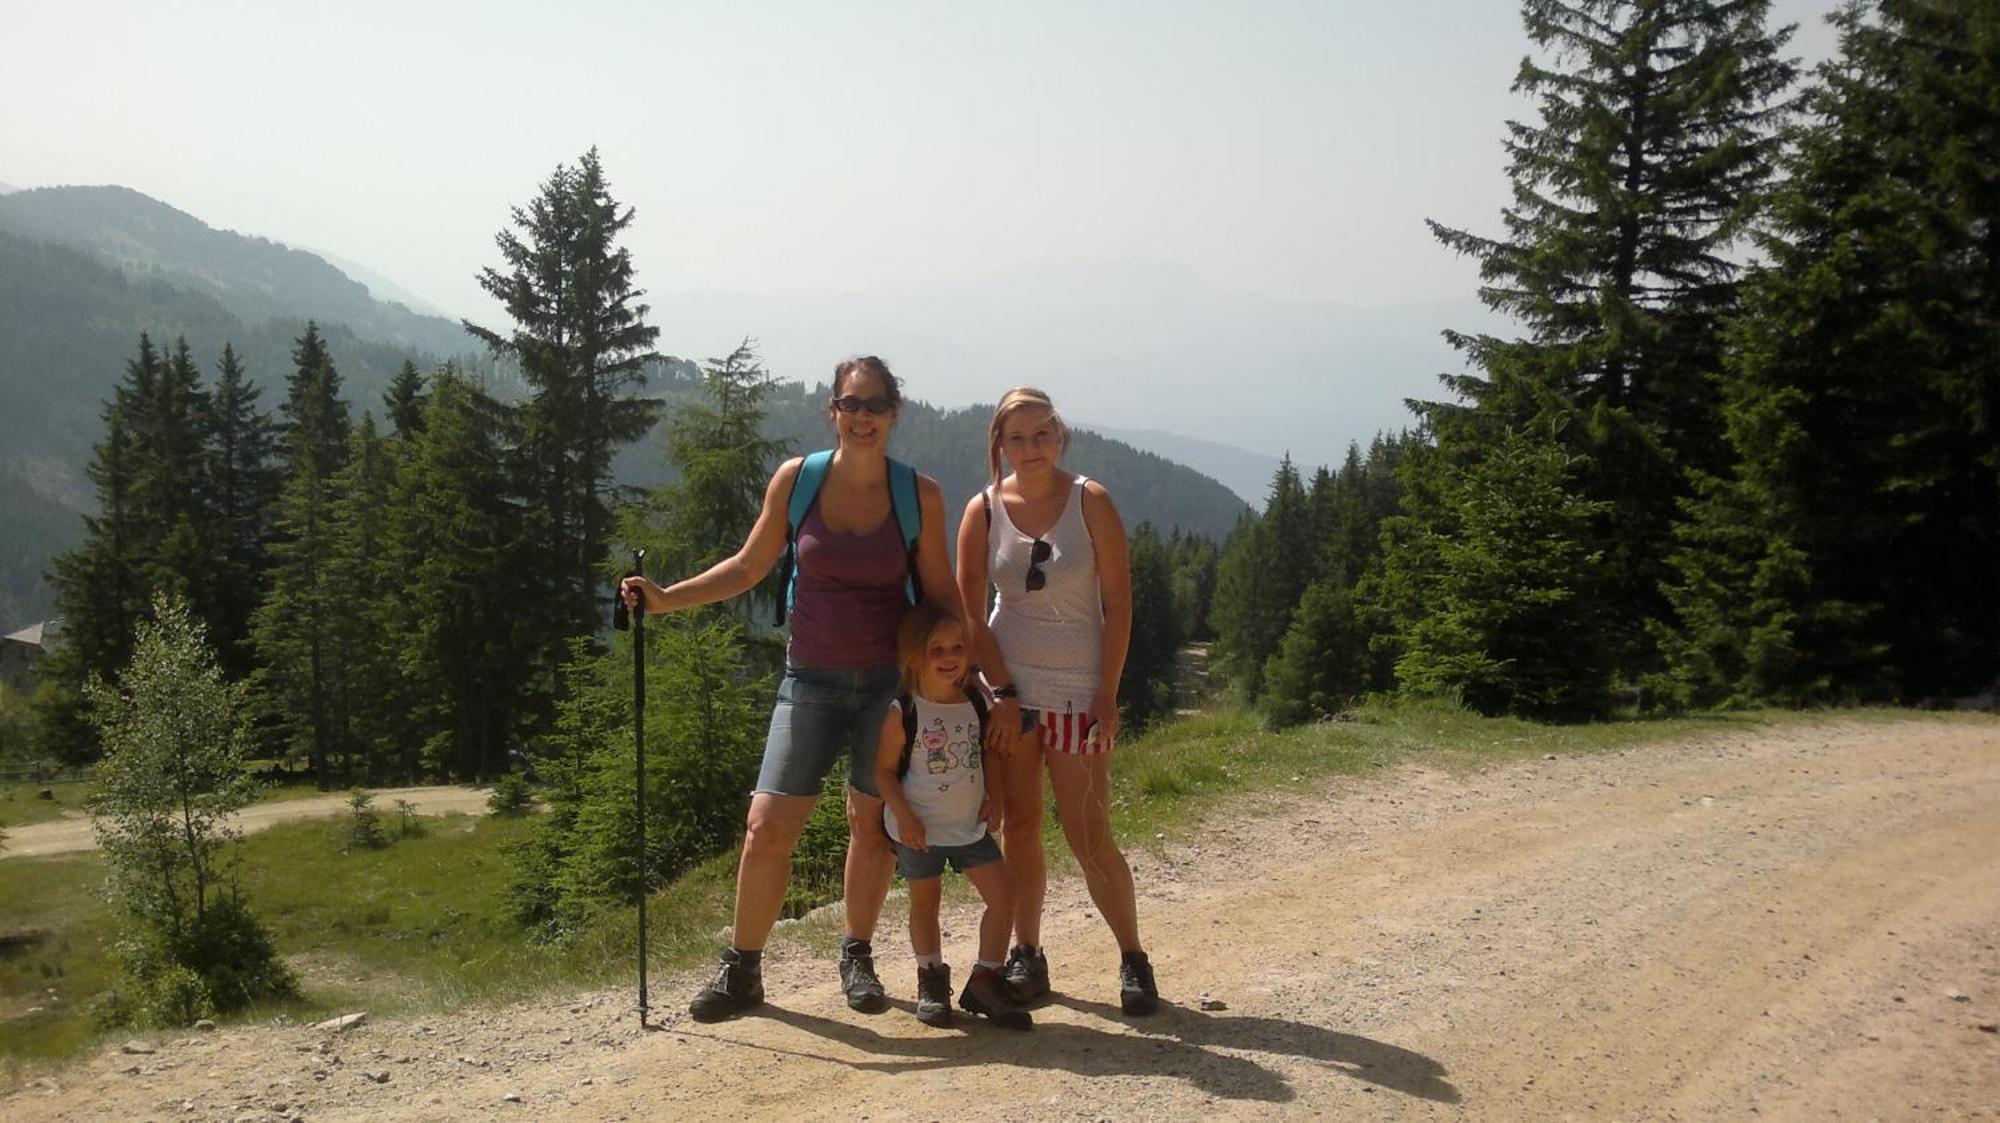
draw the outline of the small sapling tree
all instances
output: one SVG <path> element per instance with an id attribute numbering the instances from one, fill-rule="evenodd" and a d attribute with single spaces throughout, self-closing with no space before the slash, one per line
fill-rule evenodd
<path id="1" fill-rule="evenodd" d="M 201 626 L 180 598 L 161 594 L 154 601 L 150 621 L 139 625 L 132 661 L 115 686 L 94 679 L 86 689 L 105 752 L 92 808 L 98 841 L 106 863 L 109 893 L 125 915 L 116 951 L 137 997 L 129 1010 L 138 1021 L 181 1025 L 212 1012 L 227 1012 L 264 998 L 295 993 L 295 979 L 277 954 L 270 935 L 246 908 L 231 875 L 232 815 L 253 800 L 256 785 L 245 764 L 250 743 L 241 688 L 226 681 Z"/>

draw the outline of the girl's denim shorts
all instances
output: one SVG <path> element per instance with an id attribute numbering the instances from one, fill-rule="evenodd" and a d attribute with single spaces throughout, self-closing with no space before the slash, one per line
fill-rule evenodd
<path id="1" fill-rule="evenodd" d="M 770 722 L 755 793 L 816 796 L 822 793 L 824 779 L 843 752 L 848 755 L 848 785 L 868 795 L 880 798 L 873 775 L 883 721 L 897 688 L 898 672 L 894 664 L 850 669 L 788 665 Z"/>

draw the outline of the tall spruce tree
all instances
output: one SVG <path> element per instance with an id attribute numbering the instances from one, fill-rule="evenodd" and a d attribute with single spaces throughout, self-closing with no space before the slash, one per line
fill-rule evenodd
<path id="1" fill-rule="evenodd" d="M 611 459 L 619 447 L 647 433 L 658 413 L 657 404 L 628 396 L 644 384 L 644 365 L 661 357 L 651 349 L 659 332 L 647 324 L 629 250 L 616 244 L 635 214 L 614 201 L 594 147 L 573 166 L 558 166 L 527 207 L 512 210 L 512 227 L 495 236 L 503 265 L 482 269 L 478 282 L 503 305 L 514 326 L 505 331 L 464 324 L 495 352 L 514 358 L 533 393 L 524 411 L 521 447 L 540 539 L 520 562 L 533 580 L 529 602 L 520 606 L 544 631 L 550 663 L 559 660 L 569 637 L 597 627 L 602 590 L 599 576 L 613 520 L 608 501 Z"/>
<path id="2" fill-rule="evenodd" d="M 1244 697 L 1254 699 L 1261 690 L 1263 666 L 1281 641 L 1292 612 L 1313 576 L 1315 550 L 1312 508 L 1297 470 L 1287 453 L 1274 473 L 1271 492 L 1262 517 L 1248 516 L 1233 532 L 1218 561 L 1212 615 L 1224 667 Z"/>
<path id="3" fill-rule="evenodd" d="M 1421 404 L 1444 455 L 1430 461 L 1443 471 L 1463 472 L 1516 430 L 1558 428 L 1578 454 L 1579 485 L 1602 512 L 1576 548 L 1606 555 L 1612 596 L 1625 610 L 1603 618 L 1610 648 L 1628 666 L 1644 657 L 1642 621 L 1665 614 L 1659 587 L 1687 468 L 1715 468 L 1722 460 L 1711 375 L 1720 363 L 1719 319 L 1735 305 L 1736 249 L 1759 213 L 1794 67 L 1779 56 L 1791 29 L 1770 30 L 1766 0 L 1525 0 L 1523 22 L 1541 57 L 1523 60 L 1514 88 L 1537 99 L 1538 121 L 1508 125 L 1513 202 L 1503 213 L 1505 236 L 1494 238 L 1431 224 L 1443 244 L 1480 262 L 1483 302 L 1519 322 L 1519 338 L 1447 333 L 1479 370 L 1445 379 L 1461 402 Z"/>
<path id="4" fill-rule="evenodd" d="M 205 412 L 205 485 L 210 512 L 208 547 L 214 581 L 205 597 L 211 641 L 225 670 L 238 679 L 250 670 L 249 629 L 268 559 L 272 518 L 282 478 L 276 463 L 278 432 L 269 414 L 257 407 L 261 389 L 248 379 L 231 344 L 225 343 Z"/>
<path id="5" fill-rule="evenodd" d="M 385 627 L 397 658 L 398 690 L 427 772 L 464 779 L 490 779 L 501 771 L 535 702 L 524 693 L 541 643 L 534 621 L 518 611 L 521 504 L 507 469 L 507 411 L 469 378 L 446 369 L 434 379 L 420 430 L 404 457 L 392 502 L 390 563 L 401 584 Z"/>
<path id="6" fill-rule="evenodd" d="M 345 461 L 349 425 L 347 403 L 340 397 L 340 378 L 316 324 L 309 322 L 305 333 L 296 341 L 282 427 L 285 479 L 275 513 L 270 584 L 252 620 L 253 641 L 260 660 L 259 699 L 290 748 L 305 750 L 318 784 L 330 785 L 329 758 L 335 736 L 330 711 L 329 653 L 333 591 L 325 566 L 332 550 L 332 510 L 335 478 Z"/>
<path id="7" fill-rule="evenodd" d="M 1841 55 L 1820 69 L 1792 146 L 1787 184 L 1776 200 L 1768 266 L 1753 278 L 1733 337 L 1724 392 L 1733 467 L 1706 479 L 1675 558 L 1677 627 L 1659 629 L 1669 656 L 1666 699 L 1691 704 L 1852 696 L 1902 698 L 1976 691 L 2000 675 L 2000 584 L 1992 577 L 2000 546 L 2000 447 L 1992 423 L 2000 366 L 1993 335 L 2000 309 L 2000 7 L 1975 0 L 1887 0 L 1840 11 Z"/>

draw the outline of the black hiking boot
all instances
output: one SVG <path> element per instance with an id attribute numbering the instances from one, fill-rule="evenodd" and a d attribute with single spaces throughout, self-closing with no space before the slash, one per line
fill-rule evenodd
<path id="1" fill-rule="evenodd" d="M 1154 1014 L 1158 1007 L 1159 999 L 1153 971 L 1146 953 L 1136 951 L 1123 953 L 1120 971 L 1120 988 L 1121 1008 L 1126 1015 L 1143 1016 Z"/>
<path id="2" fill-rule="evenodd" d="M 838 964 L 841 982 L 849 1007 L 857 1012 L 878 1013 L 887 1008 L 886 992 L 875 971 L 872 959 L 872 947 L 869 941 L 850 938 L 843 939 L 842 956 Z"/>
<path id="3" fill-rule="evenodd" d="M 934 966 L 919 966 L 918 970 L 916 1015 L 922 1023 L 936 1027 L 949 1027 L 954 1022 L 951 1008 L 952 990 L 949 965 L 939 964 Z"/>
<path id="4" fill-rule="evenodd" d="M 1013 947 L 1003 969 L 1006 982 L 1014 1001 L 1021 1004 L 1027 1004 L 1050 994 L 1048 964 L 1045 955 L 1039 950 L 1022 945 Z"/>
<path id="5" fill-rule="evenodd" d="M 689 1014 L 697 1022 L 716 1022 L 761 1004 L 764 998 L 760 969 L 744 966 L 736 950 L 728 949 L 721 954 L 717 977 L 700 989 L 689 1005 Z"/>
<path id="6" fill-rule="evenodd" d="M 1004 980 L 998 971 L 988 967 L 975 966 L 958 998 L 958 1005 L 970 1013 L 986 1017 L 991 1023 L 1002 1028 L 1029 1031 L 1034 1023 L 1030 1014 L 1013 1006 Z"/>

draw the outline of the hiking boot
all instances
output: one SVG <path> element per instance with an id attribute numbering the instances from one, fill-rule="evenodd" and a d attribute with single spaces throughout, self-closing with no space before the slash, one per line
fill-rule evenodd
<path id="1" fill-rule="evenodd" d="M 1006 982 L 1015 1003 L 1026 1004 L 1047 995 L 1050 991 L 1047 959 L 1044 954 L 1036 949 L 1021 945 L 1013 948 L 1003 969 Z"/>
<path id="2" fill-rule="evenodd" d="M 1122 1011 L 1127 1015 L 1142 1016 L 1153 1014 L 1157 1010 L 1159 999 L 1153 971 L 1145 952 L 1123 952 L 1120 973 L 1120 994 Z"/>
<path id="3" fill-rule="evenodd" d="M 989 967 L 975 966 L 958 998 L 958 1005 L 970 1013 L 984 1016 L 996 1026 L 1017 1030 L 1030 1030 L 1033 1024 L 1031 1015 L 1025 1011 L 1014 1008 L 1010 1001 L 1005 981 L 997 970 Z"/>
<path id="4" fill-rule="evenodd" d="M 850 1008 L 862 1013 L 879 1013 L 887 1008 L 886 992 L 875 971 L 872 959 L 872 947 L 869 941 L 848 938 L 843 941 L 842 956 L 839 962 L 839 971 L 843 990 Z"/>
<path id="5" fill-rule="evenodd" d="M 761 1004 L 764 998 L 760 969 L 744 966 L 736 950 L 729 949 L 722 952 L 717 976 L 700 990 L 689 1004 L 689 1014 L 697 1022 L 716 1022 Z"/>
<path id="6" fill-rule="evenodd" d="M 952 990 L 949 965 L 939 964 L 934 966 L 919 966 L 918 970 L 916 1015 L 922 1023 L 936 1027 L 948 1027 L 954 1022 L 951 1008 Z"/>

